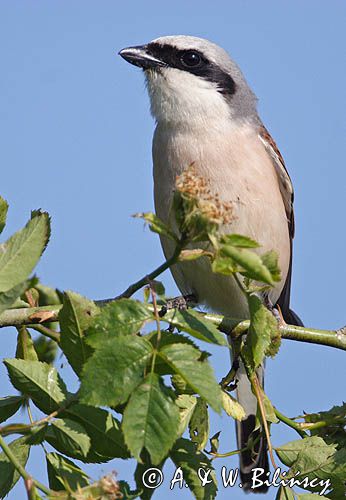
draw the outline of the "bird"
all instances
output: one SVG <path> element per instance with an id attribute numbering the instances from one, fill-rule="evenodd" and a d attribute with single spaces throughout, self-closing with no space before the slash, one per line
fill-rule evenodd
<path id="1" fill-rule="evenodd" d="M 176 180 L 192 163 L 197 174 L 205 180 L 211 193 L 216 194 L 221 202 L 231 204 L 233 216 L 230 222 L 221 227 L 221 232 L 242 234 L 259 242 L 262 252 L 276 250 L 281 271 L 281 279 L 269 292 L 268 298 L 271 304 L 279 307 L 284 321 L 290 324 L 303 325 L 300 319 L 290 308 L 290 297 L 292 266 L 292 242 L 294 237 L 293 186 L 282 156 L 271 136 L 261 121 L 257 109 L 257 99 L 238 66 L 224 49 L 209 40 L 188 35 L 171 35 L 161 37 L 143 45 L 124 48 L 119 53 L 126 61 L 144 70 L 152 115 L 156 123 L 152 147 L 155 210 L 158 217 L 168 224 Z M 247 301 L 233 277 L 213 273 L 207 257 L 187 262 L 180 262 L 171 267 L 173 277 L 182 294 L 196 297 L 197 302 L 218 313 L 239 318 L 250 318 Z M 236 423 L 238 447 L 243 450 L 254 430 L 258 402 L 253 394 L 241 361 L 237 374 L 237 397 L 245 412 L 245 419 Z M 266 493 L 267 485 L 252 490 L 252 471 L 259 467 L 264 468 L 264 475 L 270 470 L 265 435 L 261 432 L 254 453 L 243 451 L 240 455 L 240 475 L 243 491 Z M 169 258 L 174 250 L 174 243 L 164 236 L 160 236 L 165 257 Z M 257 374 L 263 386 L 264 369 L 262 365 Z"/>

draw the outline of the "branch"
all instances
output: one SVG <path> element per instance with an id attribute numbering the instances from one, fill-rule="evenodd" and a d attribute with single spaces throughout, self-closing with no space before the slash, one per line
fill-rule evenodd
<path id="1" fill-rule="evenodd" d="M 346 326 L 336 330 L 323 330 L 284 324 L 278 326 L 282 338 L 285 339 L 317 344 L 337 348 L 342 350 L 346 350 Z M 237 338 L 246 333 L 251 321 L 231 318 L 215 314 L 206 313 L 205 317 L 216 325 L 222 331 L 227 334 L 232 338 Z"/>
<path id="2" fill-rule="evenodd" d="M 39 325 L 45 322 L 51 322 L 58 321 L 58 314 L 63 305 L 59 304 L 58 305 L 54 305 L 37 307 L 31 308 L 9 309 L 0 314 L 0 328 L 9 326 L 13 326 L 32 325 L 37 324 Z"/>
<path id="3" fill-rule="evenodd" d="M 346 326 L 337 330 L 322 330 L 295 326 L 286 324 L 278 326 L 282 338 L 302 342 L 312 343 L 332 347 L 346 351 Z M 40 325 L 45 322 L 51 322 L 58 321 L 58 314 L 63 305 L 53 305 L 31 308 L 10 309 L 3 312 L 0 316 L 0 328 L 11 326 L 33 325 L 35 318 L 43 318 L 36 323 Z M 216 325 L 220 330 L 228 335 L 232 338 L 237 338 L 246 333 L 251 321 L 227 317 L 220 315 L 208 313 L 200 313 L 207 319 Z M 104 305 L 118 299 L 104 299 L 106 300 L 95 301 L 96 305 Z M 47 319 L 44 318 L 47 314 Z"/>

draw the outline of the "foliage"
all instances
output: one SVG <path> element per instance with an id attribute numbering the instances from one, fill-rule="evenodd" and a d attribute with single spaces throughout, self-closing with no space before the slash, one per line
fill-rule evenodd
<path id="1" fill-rule="evenodd" d="M 124 298 L 100 307 L 91 300 L 69 291 L 62 293 L 41 284 L 30 276 L 46 246 L 50 235 L 50 222 L 47 213 L 35 211 L 25 227 L 1 245 L 0 270 L 0 313 L 18 308 L 33 308 L 30 324 L 17 324 L 17 347 L 13 358 L 4 360 L 11 383 L 18 394 L 0 397 L 0 423 L 10 419 L 23 407 L 28 408 L 30 419 L 34 404 L 38 420 L 21 424 L 7 423 L 0 428 L 0 498 L 5 497 L 21 476 L 26 480 L 29 498 L 41 499 L 38 490 L 51 499 L 81 499 L 150 498 L 154 491 L 145 487 L 141 477 L 148 467 L 161 467 L 169 459 L 181 472 L 195 499 L 214 499 L 217 494 L 217 479 L 213 466 L 222 438 L 219 433 L 209 437 L 209 411 L 225 412 L 230 419 L 244 419 L 244 410 L 231 394 L 234 373 L 219 384 L 215 377 L 209 353 L 203 347 L 212 344 L 229 351 L 229 341 L 211 319 L 196 311 L 170 308 L 162 284 L 150 280 L 142 301 Z M 218 227 L 232 217 L 231 208 L 211 196 L 202 180 L 194 177 L 193 167 L 178 181 L 172 210 L 174 223 L 168 225 L 152 213 L 136 214 L 148 222 L 152 231 L 171 239 L 176 245 L 176 260 L 208 259 L 214 272 L 235 278 L 248 303 L 250 323 L 246 337 L 239 337 L 233 346 L 244 362 L 251 381 L 266 356 L 275 356 L 280 344 L 278 323 L 259 297 L 281 278 L 274 252 L 261 254 L 258 243 L 243 235 L 220 235 Z M 280 419 L 268 397 L 262 391 L 261 396 L 264 415 L 258 414 L 259 423 L 265 418 L 269 426 L 284 420 L 297 429 L 304 438 L 275 448 L 278 457 L 289 469 L 285 479 L 294 477 L 297 472 L 311 481 L 331 479 L 331 483 L 324 493 L 326 498 L 337 499 L 345 493 L 344 480 L 346 473 L 345 405 L 295 419 Z M 111 474 L 93 482 L 74 460 L 84 463 L 105 463 L 113 459 L 125 460 L 133 456 L 138 462 L 134 475 L 138 490 L 132 492 L 128 484 Z M 30 482 L 25 468 L 31 447 L 47 443 L 56 450 L 49 452 L 43 445 L 49 485 L 43 485 L 34 479 Z M 76 394 L 69 391 L 53 361 L 62 352 L 81 383 Z M 277 499 L 310 498 L 311 494 L 297 495 L 289 486 L 278 489 Z M 0 231 L 6 223 L 7 203 L 0 197 Z M 210 475 L 203 486 L 200 475 L 200 469 L 210 469 Z M 312 486 L 308 483 L 304 488 L 313 493 L 321 491 L 321 486 Z M 58 323 L 50 309 L 54 306 L 60 309 Z M 150 275 L 155 277 L 165 269 L 164 265 Z M 20 439 L 6 441 L 13 434 L 21 435 Z M 205 451 L 210 438 L 211 451 Z M 136 289 L 146 283 L 141 279 Z"/>

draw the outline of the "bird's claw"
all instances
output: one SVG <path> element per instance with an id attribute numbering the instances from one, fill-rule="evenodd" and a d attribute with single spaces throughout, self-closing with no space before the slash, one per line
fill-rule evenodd
<path id="1" fill-rule="evenodd" d="M 179 311 L 184 311 L 188 309 L 189 305 L 193 304 L 191 303 L 196 303 L 196 298 L 194 295 L 190 294 L 189 295 L 181 296 L 176 297 L 172 299 L 169 299 L 161 308 L 159 312 L 159 316 L 162 317 L 166 314 L 168 310 L 175 309 Z"/>

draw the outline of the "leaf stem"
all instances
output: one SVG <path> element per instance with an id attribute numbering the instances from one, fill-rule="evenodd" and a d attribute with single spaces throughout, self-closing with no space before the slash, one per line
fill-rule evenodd
<path id="1" fill-rule="evenodd" d="M 307 433 L 302 430 L 301 424 L 296 422 L 283 414 L 276 408 L 274 406 L 274 410 L 275 414 L 279 420 L 295 430 L 296 430 L 301 437 L 304 438 L 308 436 Z"/>
<path id="2" fill-rule="evenodd" d="M 150 286 L 153 304 L 154 309 L 154 313 L 157 330 L 157 338 L 156 347 L 154 350 L 152 360 L 151 369 L 151 373 L 154 373 L 156 359 L 161 337 L 160 319 L 159 317 L 156 298 L 156 293 L 153 286 L 152 287 L 152 283 L 150 283 Z"/>
<path id="3" fill-rule="evenodd" d="M 60 342 L 60 334 L 41 324 L 30 324 L 29 323 L 28 328 L 30 328 L 55 341 L 58 343 Z"/>
<path id="4" fill-rule="evenodd" d="M 245 448 L 234 450 L 229 452 L 223 453 L 213 452 L 209 452 L 210 455 L 214 458 L 224 458 L 239 454 L 244 452 L 248 450 L 248 448 L 247 447 L 243 447 Z"/>
<path id="5" fill-rule="evenodd" d="M 224 453 L 212 452 L 208 452 L 205 450 L 210 456 L 211 454 L 213 458 L 224 458 L 242 453 L 248 451 L 246 450 L 251 450 L 251 448 L 250 446 L 246 446 L 246 447 L 228 452 Z M 253 441 L 252 445 L 256 444 L 260 439 L 260 435 L 258 435 Z"/>
<path id="6" fill-rule="evenodd" d="M 0 445 L 8 459 L 13 465 L 17 471 L 28 485 L 32 481 L 35 486 L 47 495 L 51 495 L 52 491 L 44 485 L 38 481 L 32 478 L 28 472 L 25 469 L 19 462 L 14 454 L 1 435 L 0 436 Z"/>
<path id="7" fill-rule="evenodd" d="M 31 410 L 28 403 L 27 407 L 29 415 L 30 424 L 15 424 L 17 423 L 10 424 L 0 427 L 0 435 L 5 436 L 12 434 L 30 434 L 33 428 L 40 427 L 44 425 L 61 413 L 68 409 L 70 405 L 76 401 L 72 396 L 66 403 L 65 405 L 60 407 L 56 410 L 42 418 L 38 420 L 34 421 L 32 417 Z"/>

